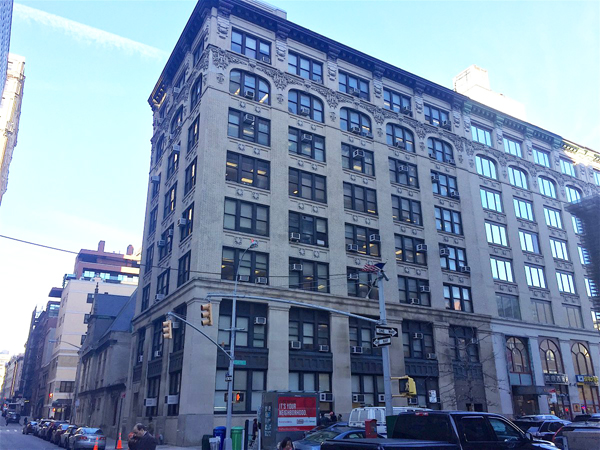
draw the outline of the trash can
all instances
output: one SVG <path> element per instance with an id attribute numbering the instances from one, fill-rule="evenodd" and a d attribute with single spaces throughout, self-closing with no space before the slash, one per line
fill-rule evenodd
<path id="1" fill-rule="evenodd" d="M 209 442 L 209 446 L 210 446 L 209 450 L 219 450 L 221 443 L 221 442 L 220 438 L 216 437 L 210 437 Z"/>
<path id="2" fill-rule="evenodd" d="M 224 438 L 225 440 L 226 434 L 226 427 L 222 426 L 218 426 L 213 429 L 213 436 L 218 438 L 220 439 L 219 450 L 223 450 Z"/>
<path id="3" fill-rule="evenodd" d="M 211 435 L 203 435 L 202 440 L 202 450 L 211 450 L 210 443 L 210 439 L 214 437 Z"/>
<path id="4" fill-rule="evenodd" d="M 242 446 L 244 427 L 243 427 L 235 426 L 237 427 L 232 427 L 231 431 L 232 443 L 232 449 L 235 450 L 242 450 Z"/>

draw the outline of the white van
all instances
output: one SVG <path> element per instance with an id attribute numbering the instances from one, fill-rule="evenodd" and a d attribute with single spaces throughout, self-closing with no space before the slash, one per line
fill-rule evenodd
<path id="1" fill-rule="evenodd" d="M 365 428 L 365 421 L 376 419 L 377 421 L 377 432 L 382 435 L 387 436 L 386 427 L 386 407 L 358 407 L 360 408 L 355 408 L 351 411 L 348 422 L 348 426 L 352 427 Z M 424 411 L 428 411 L 431 409 L 410 407 L 393 407 L 393 414 L 395 415 L 403 412 Z"/>

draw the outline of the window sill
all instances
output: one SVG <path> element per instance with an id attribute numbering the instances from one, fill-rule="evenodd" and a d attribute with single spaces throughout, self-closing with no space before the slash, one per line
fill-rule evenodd
<path id="1" fill-rule="evenodd" d="M 343 172 L 349 175 L 358 175 L 362 177 L 364 177 L 371 180 L 376 181 L 376 176 L 374 175 L 370 175 L 365 173 L 350 169 L 346 168 L 342 168 Z"/>
<path id="2" fill-rule="evenodd" d="M 265 107 L 269 109 L 271 109 L 271 104 L 269 103 L 260 102 L 260 101 L 254 99 L 250 99 L 240 95 L 232 94 L 231 92 L 229 93 L 231 98 L 237 100 L 244 102 L 250 102 L 258 106 Z M 272 94 L 270 91 L 269 95 L 269 99 L 270 99 Z"/>

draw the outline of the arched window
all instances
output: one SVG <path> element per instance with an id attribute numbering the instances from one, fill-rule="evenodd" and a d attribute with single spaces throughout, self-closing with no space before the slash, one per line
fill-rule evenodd
<path id="1" fill-rule="evenodd" d="M 588 350 L 586 346 L 582 343 L 575 343 L 572 347 L 573 364 L 574 364 L 576 374 L 585 375 L 593 375 L 594 372 L 590 355 Z"/>
<path id="2" fill-rule="evenodd" d="M 388 123 L 386 127 L 387 140 L 387 144 L 391 146 L 398 147 L 410 152 L 415 152 L 414 141 L 413 133 L 406 129 L 395 124 Z"/>
<path id="3" fill-rule="evenodd" d="M 527 173 L 525 171 L 513 166 L 509 166 L 508 169 L 509 180 L 511 185 L 524 189 L 528 189 Z"/>
<path id="4" fill-rule="evenodd" d="M 571 351 L 576 375 L 594 375 L 594 371 L 590 354 L 588 349 L 583 343 L 579 342 L 572 345 Z M 598 387 L 583 383 L 578 383 L 578 388 L 582 411 L 584 413 L 589 413 L 600 412 L 600 402 L 599 398 Z"/>
<path id="5" fill-rule="evenodd" d="M 543 371 L 544 373 L 551 374 L 564 373 L 564 370 L 560 351 L 558 345 L 553 341 L 549 339 L 544 339 L 540 344 L 540 354 Z"/>
<path id="6" fill-rule="evenodd" d="M 176 112 L 173 117 L 170 128 L 171 133 L 174 133 L 182 125 L 183 121 L 183 106 L 181 106 Z"/>
<path id="7" fill-rule="evenodd" d="M 371 127 L 371 121 L 368 116 L 355 110 L 347 108 L 342 108 L 340 111 L 340 126 L 342 130 L 347 131 L 364 136 L 372 138 Z"/>
<path id="8" fill-rule="evenodd" d="M 161 136 L 158 140 L 155 147 L 155 162 L 159 160 L 161 157 L 164 151 L 164 136 Z"/>
<path id="9" fill-rule="evenodd" d="M 567 201 L 571 203 L 577 202 L 581 200 L 581 195 L 582 197 L 581 191 L 577 188 L 570 186 L 566 186 L 566 191 Z"/>
<path id="10" fill-rule="evenodd" d="M 455 164 L 452 146 L 444 141 L 434 138 L 429 138 L 428 141 L 429 157 L 441 162 L 446 162 L 451 164 Z"/>
<path id="11" fill-rule="evenodd" d="M 231 94 L 241 96 L 247 99 L 270 105 L 270 87 L 268 82 L 264 79 L 253 74 L 243 71 L 235 69 L 230 72 L 230 77 L 229 90 Z"/>
<path id="12" fill-rule="evenodd" d="M 529 374 L 531 373 L 526 343 L 521 338 L 515 337 L 511 337 L 507 339 L 506 346 L 509 371 L 516 374 Z"/>
<path id="13" fill-rule="evenodd" d="M 195 104 L 196 106 L 200 100 L 202 88 L 202 76 L 199 76 L 192 86 L 191 91 L 191 108 L 194 108 Z"/>
<path id="14" fill-rule="evenodd" d="M 480 155 L 476 155 L 476 165 L 477 173 L 488 178 L 497 179 L 497 175 L 496 166 L 495 162 L 491 159 Z"/>
<path id="15" fill-rule="evenodd" d="M 539 189 L 541 194 L 548 197 L 556 198 L 556 187 L 554 181 L 546 177 L 538 176 Z"/>
<path id="16" fill-rule="evenodd" d="M 323 102 L 316 97 L 306 93 L 296 90 L 290 90 L 288 96 L 288 111 L 291 113 L 309 117 L 313 120 L 324 123 Z"/>

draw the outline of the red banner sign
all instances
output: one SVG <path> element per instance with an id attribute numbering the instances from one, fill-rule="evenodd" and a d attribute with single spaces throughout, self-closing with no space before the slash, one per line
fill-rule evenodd
<path id="1" fill-rule="evenodd" d="M 316 397 L 279 397 L 278 402 L 278 431 L 308 431 L 315 427 L 317 423 L 317 414 Z"/>

